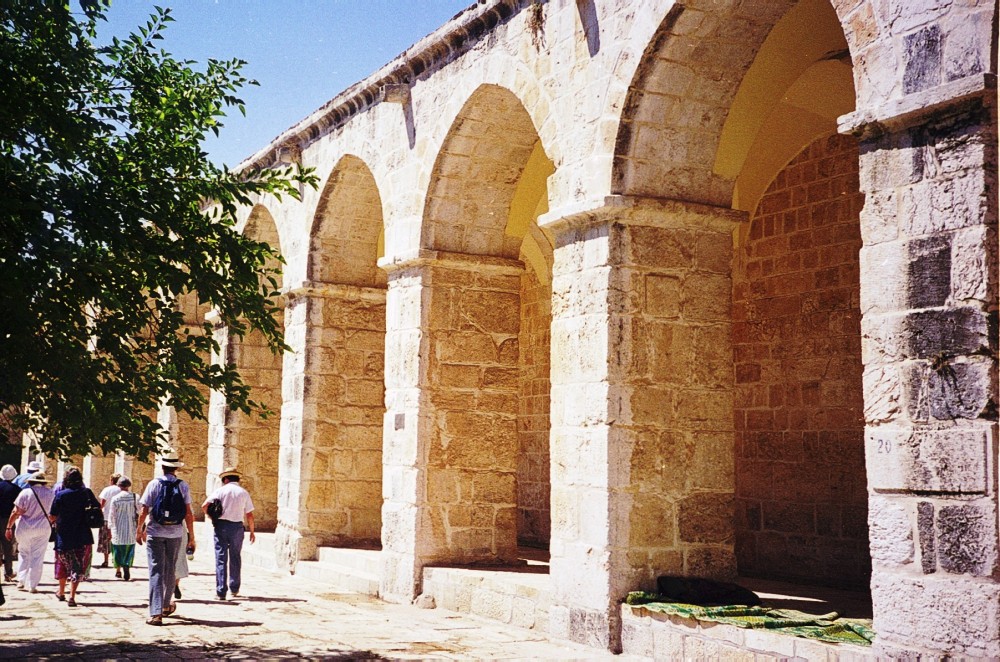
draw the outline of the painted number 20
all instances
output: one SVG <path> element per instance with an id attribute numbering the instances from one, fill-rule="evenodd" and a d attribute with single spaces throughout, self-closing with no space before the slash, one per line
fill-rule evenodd
<path id="1" fill-rule="evenodd" d="M 892 452 L 892 440 L 880 439 L 878 441 L 878 447 L 877 454 L 888 454 Z"/>

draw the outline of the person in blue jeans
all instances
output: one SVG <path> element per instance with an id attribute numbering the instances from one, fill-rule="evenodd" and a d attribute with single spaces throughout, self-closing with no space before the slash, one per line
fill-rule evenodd
<path id="1" fill-rule="evenodd" d="M 149 618 L 145 623 L 157 626 L 163 625 L 162 618 L 176 612 L 176 603 L 170 601 L 175 585 L 175 569 L 182 542 L 185 526 L 189 534 L 189 545 L 195 546 L 194 523 L 190 493 L 187 483 L 177 478 L 176 473 L 177 469 L 184 466 L 175 451 L 167 449 L 161 454 L 160 463 L 164 476 L 150 481 L 139 503 L 140 507 L 136 540 L 139 545 L 146 543 L 149 575 Z M 178 482 L 186 508 L 183 521 L 176 524 L 165 524 L 156 521 L 152 514 L 160 492 L 169 483 Z"/>
<path id="2" fill-rule="evenodd" d="M 208 496 L 202 507 L 203 511 L 207 514 L 209 505 L 215 500 L 220 500 L 222 507 L 222 514 L 213 520 L 214 532 L 216 576 L 216 595 L 218 600 L 225 600 L 227 596 L 227 586 L 233 597 L 239 597 L 241 586 L 241 553 L 245 531 L 244 518 L 249 528 L 249 539 L 252 545 L 256 541 L 252 499 L 248 492 L 240 485 L 241 473 L 231 466 L 218 474 L 224 485 Z"/>

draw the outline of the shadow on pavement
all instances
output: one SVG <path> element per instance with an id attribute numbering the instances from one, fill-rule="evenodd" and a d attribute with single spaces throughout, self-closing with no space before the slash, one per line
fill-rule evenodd
<path id="1" fill-rule="evenodd" d="M 263 622 L 253 621 L 229 621 L 210 619 L 201 619 L 174 615 L 176 616 L 163 619 L 163 626 L 178 625 L 198 625 L 216 628 L 243 627 L 249 626 L 256 627 L 263 625 Z"/>
<path id="2" fill-rule="evenodd" d="M 289 603 L 296 602 L 306 602 L 306 599 L 294 598 L 281 598 L 257 596 L 245 596 L 247 597 L 236 598 L 235 601 L 260 602 L 285 602 Z"/>
<path id="3" fill-rule="evenodd" d="M 368 651 L 337 648 L 297 649 L 293 651 L 273 647 L 245 646 L 235 644 L 217 645 L 187 644 L 183 642 L 164 641 L 145 643 L 122 642 L 90 644 L 71 639 L 60 639 L 41 642 L 0 643 L 0 659 L 42 659 L 68 656 L 87 659 L 117 658 L 166 656 L 208 660 L 220 660 L 236 658 L 258 660 L 262 659 L 349 660 L 384 660 L 388 659 Z"/>

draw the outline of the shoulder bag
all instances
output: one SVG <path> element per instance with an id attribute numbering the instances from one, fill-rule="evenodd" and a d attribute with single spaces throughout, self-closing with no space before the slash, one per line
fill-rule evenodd
<path id="1" fill-rule="evenodd" d="M 87 489 L 89 498 L 84 508 L 84 518 L 89 528 L 100 528 L 104 526 L 104 519 L 103 512 L 98 501 L 91 490 Z"/>
<path id="2" fill-rule="evenodd" d="M 49 519 L 49 516 L 41 502 L 37 494 L 31 486 L 27 487 L 32 493 L 46 518 L 46 520 L 50 526 L 50 535 L 49 542 L 55 542 L 56 538 L 56 529 Z"/>

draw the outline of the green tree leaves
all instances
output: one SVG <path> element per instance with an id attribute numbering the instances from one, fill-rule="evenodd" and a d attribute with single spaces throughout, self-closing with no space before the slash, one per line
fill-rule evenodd
<path id="1" fill-rule="evenodd" d="M 69 3 L 43 0 L 6 0 L 0 11 L 0 226 L 0 426 L 34 431 L 44 451 L 58 455 L 120 450 L 142 457 L 157 448 L 156 410 L 162 400 L 195 417 L 204 417 L 206 387 L 224 392 L 231 406 L 246 411 L 257 407 L 234 369 L 210 364 L 210 353 L 217 349 L 207 326 L 191 332 L 179 306 L 212 308 L 236 336 L 258 328 L 276 352 L 284 346 L 275 320 L 276 282 L 265 267 L 277 257 L 272 248 L 236 232 L 236 210 L 269 195 L 298 197 L 300 185 L 316 186 L 315 174 L 297 167 L 237 173 L 211 163 L 200 146 L 209 132 L 218 133 L 229 110 L 244 110 L 238 91 L 252 82 L 241 73 L 243 61 L 209 61 L 204 65 L 177 59 L 158 47 L 171 14 L 160 7 L 136 33 L 101 48 L 95 44 L 107 1 L 81 1 L 82 13 L 72 13 Z"/>

